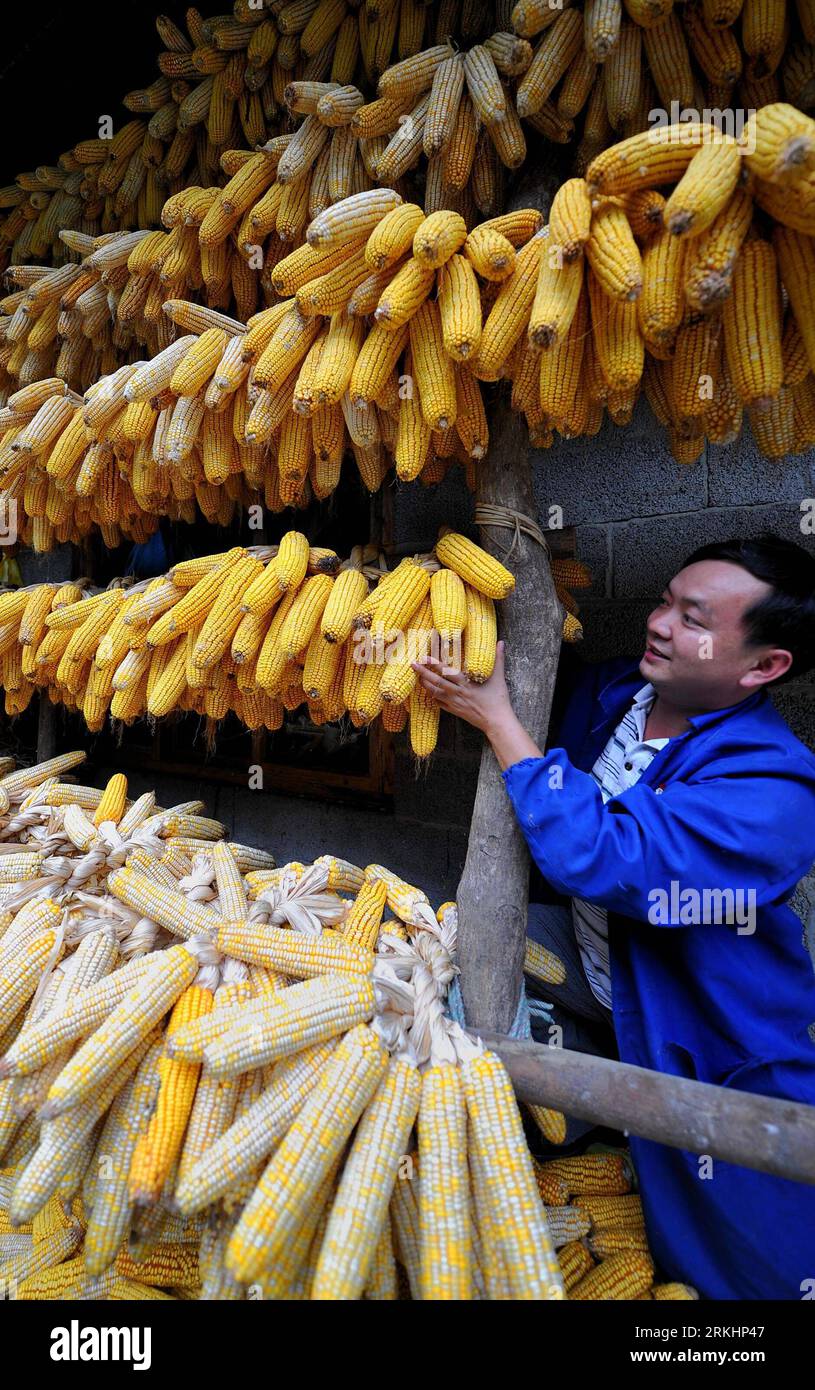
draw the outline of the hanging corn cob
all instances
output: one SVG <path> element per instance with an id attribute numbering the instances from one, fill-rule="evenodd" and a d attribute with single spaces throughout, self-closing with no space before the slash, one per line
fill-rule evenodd
<path id="1" fill-rule="evenodd" d="M 70 603 L 55 585 L 37 585 L 0 594 L 0 626 L 5 634 L 6 712 L 13 715 L 25 707 L 36 691 L 83 714 L 91 730 L 101 730 L 108 715 L 127 724 L 138 718 L 188 711 L 205 717 L 211 730 L 230 711 L 251 728 L 280 728 L 285 712 L 304 705 L 314 723 L 334 722 L 347 714 L 358 728 L 408 699 L 416 684 L 411 662 L 430 652 L 440 623 L 447 660 L 459 662 L 468 620 L 464 592 L 479 598 L 493 619 L 465 641 L 467 659 L 482 680 L 490 673 L 495 655 L 494 602 L 514 585 L 513 575 L 467 538 L 444 533 L 434 554 L 406 558 L 391 572 L 374 565 L 375 547 L 356 547 L 346 562 L 330 550 L 311 547 L 302 532 L 288 532 L 278 545 L 243 548 L 179 563 L 167 575 L 94 593 L 76 587 Z M 90 847 L 105 818 L 114 818 L 122 802 L 121 788 L 113 785 L 95 816 L 74 828 L 78 848 Z M 433 752 L 438 707 L 431 739 L 424 724 L 411 723 L 411 741 L 418 757 Z M 442 596 L 441 583 L 459 601 L 451 605 Z M 434 608 L 429 599 L 432 580 L 435 584 Z"/>

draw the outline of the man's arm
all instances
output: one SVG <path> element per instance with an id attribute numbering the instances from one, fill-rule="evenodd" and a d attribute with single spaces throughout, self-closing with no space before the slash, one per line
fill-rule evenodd
<path id="1" fill-rule="evenodd" d="M 672 880 L 697 890 L 753 889 L 758 903 L 786 898 L 812 863 L 815 781 L 808 769 L 786 764 L 774 773 L 761 767 L 756 749 L 756 768 L 745 770 L 743 755 L 736 769 L 727 757 L 708 765 L 702 778 L 669 786 L 662 795 L 641 783 L 605 804 L 593 776 L 574 767 L 562 747 L 542 754 L 512 711 L 503 670 L 503 643 L 499 641 L 494 674 L 481 687 L 430 658 L 414 665 L 424 686 L 445 709 L 481 729 L 490 740 L 500 764 L 508 794 L 536 865 L 553 889 L 567 896 L 581 896 L 620 913 L 647 920 L 654 889 L 669 890 Z"/>
<path id="2" fill-rule="evenodd" d="M 563 749 L 554 749 L 543 758 L 525 758 L 504 771 L 504 783 L 532 855 L 548 882 L 562 894 L 582 896 L 604 907 L 647 921 L 655 890 L 669 891 L 672 880 L 698 891 L 753 890 L 757 906 L 787 896 L 812 863 L 815 786 L 791 768 L 788 775 L 753 772 L 728 775 L 727 759 L 710 764 L 700 780 L 674 783 L 662 793 L 640 783 L 605 804 L 593 777 L 573 767 Z"/>

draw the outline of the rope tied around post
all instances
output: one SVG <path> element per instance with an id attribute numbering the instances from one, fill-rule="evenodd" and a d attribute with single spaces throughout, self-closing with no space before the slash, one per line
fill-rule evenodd
<path id="1" fill-rule="evenodd" d="M 498 527 L 512 530 L 514 534 L 510 548 L 503 555 L 503 560 L 507 561 L 514 555 L 516 548 L 520 546 L 521 534 L 525 534 L 542 546 L 545 552 L 550 556 L 549 546 L 543 531 L 533 519 L 515 510 L 497 504 L 477 504 L 474 510 L 474 523 L 482 527 Z"/>

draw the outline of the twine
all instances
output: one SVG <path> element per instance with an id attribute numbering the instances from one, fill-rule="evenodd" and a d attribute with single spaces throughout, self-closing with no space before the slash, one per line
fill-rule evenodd
<path id="1" fill-rule="evenodd" d="M 543 1001 L 530 999 L 522 987 L 516 1014 L 508 1033 L 509 1038 L 528 1039 L 532 1037 L 531 1022 L 533 1017 L 538 1021 L 551 1025 L 553 1021 L 550 1011 L 552 1006 Z M 447 1010 L 451 1018 L 462 1027 L 466 1027 L 462 992 L 459 980 L 455 978 L 450 984 L 447 999 Z"/>
<path id="2" fill-rule="evenodd" d="M 490 504 L 477 504 L 474 510 L 474 523 L 482 527 L 498 527 L 512 529 L 514 533 L 512 543 L 508 551 L 504 553 L 503 559 L 509 560 L 520 546 L 521 534 L 525 534 L 542 546 L 545 552 L 549 555 L 549 546 L 544 534 L 536 522 L 528 516 L 503 506 Z"/>

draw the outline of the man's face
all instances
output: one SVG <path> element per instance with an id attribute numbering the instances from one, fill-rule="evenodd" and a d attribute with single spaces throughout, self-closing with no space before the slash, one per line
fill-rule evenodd
<path id="1" fill-rule="evenodd" d="M 716 560 L 704 560 L 685 567 L 671 581 L 646 623 L 646 650 L 639 668 L 642 675 L 673 702 L 711 709 L 728 707 L 780 673 L 790 664 L 782 659 L 778 670 L 778 648 L 749 646 L 744 642 L 743 615 L 770 592 L 770 587 L 737 564 Z"/>

